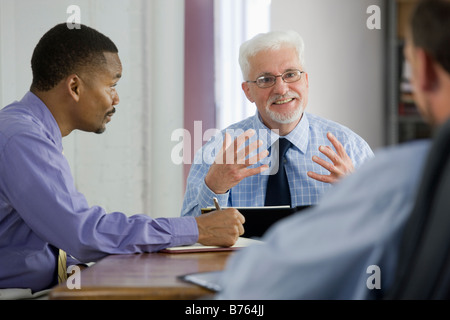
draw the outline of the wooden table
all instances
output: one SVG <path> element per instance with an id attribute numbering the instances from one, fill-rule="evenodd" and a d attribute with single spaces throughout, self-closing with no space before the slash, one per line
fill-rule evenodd
<path id="1" fill-rule="evenodd" d="M 167 300 L 184 299 L 197 299 L 213 294 L 208 290 L 200 287 L 177 279 L 178 276 L 190 273 L 210 271 L 223 270 L 226 262 L 232 252 L 205 252 L 201 253 L 182 253 L 178 254 L 156 253 L 125 255 L 109 255 L 91 267 L 81 272 L 81 289 L 69 289 L 64 283 L 56 287 L 50 292 L 50 299 L 115 299 L 119 300 L 132 299 L 136 300 L 143 299 Z"/>

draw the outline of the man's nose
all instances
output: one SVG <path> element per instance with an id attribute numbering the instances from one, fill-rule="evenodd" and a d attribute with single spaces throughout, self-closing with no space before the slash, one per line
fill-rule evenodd
<path id="1" fill-rule="evenodd" d="M 276 80 L 274 85 L 273 88 L 274 93 L 282 95 L 286 94 L 289 90 L 289 84 L 284 81 L 281 77 L 282 76 L 278 76 L 277 78 L 276 76 Z"/>
<path id="2" fill-rule="evenodd" d="M 113 92 L 115 93 L 113 99 L 113 106 L 115 106 L 119 104 L 120 100 L 119 96 L 117 91 Z"/>

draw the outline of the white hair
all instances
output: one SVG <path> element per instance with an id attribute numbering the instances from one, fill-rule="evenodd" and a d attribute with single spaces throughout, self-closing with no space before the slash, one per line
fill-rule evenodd
<path id="1" fill-rule="evenodd" d="M 243 43 L 240 48 L 239 55 L 239 63 L 244 80 L 247 80 L 250 70 L 250 66 L 249 59 L 254 56 L 259 52 L 265 50 L 277 50 L 283 46 L 293 47 L 297 51 L 300 63 L 303 67 L 304 63 L 304 43 L 302 37 L 295 31 L 290 30 L 288 31 L 275 31 L 259 34 Z"/>

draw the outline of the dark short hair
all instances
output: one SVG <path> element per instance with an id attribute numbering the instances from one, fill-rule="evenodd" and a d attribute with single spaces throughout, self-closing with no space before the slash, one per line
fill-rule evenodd
<path id="1" fill-rule="evenodd" d="M 69 29 L 66 23 L 62 23 L 57 25 L 44 34 L 36 46 L 32 56 L 31 63 L 33 78 L 31 88 L 41 91 L 47 91 L 53 88 L 62 80 L 71 74 L 79 72 L 85 68 L 91 69 L 102 65 L 106 63 L 104 52 L 118 53 L 118 50 L 114 43 L 106 36 L 92 28 L 81 24 L 79 29 Z"/>
<path id="2" fill-rule="evenodd" d="M 417 4 L 411 17 L 411 21 L 412 39 L 416 47 L 422 48 L 429 54 L 450 74 L 450 0 L 423 0 Z"/>

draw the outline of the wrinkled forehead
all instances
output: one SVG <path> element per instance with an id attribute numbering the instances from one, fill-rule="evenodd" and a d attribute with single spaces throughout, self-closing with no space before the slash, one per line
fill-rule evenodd
<path id="1" fill-rule="evenodd" d="M 301 70 L 302 67 L 299 56 L 295 47 L 289 46 L 283 46 L 276 49 L 267 49 L 261 50 L 254 55 L 249 58 L 250 69 L 249 71 L 251 76 L 255 76 L 263 74 L 275 74 L 277 75 L 289 70 L 297 69 Z"/>

